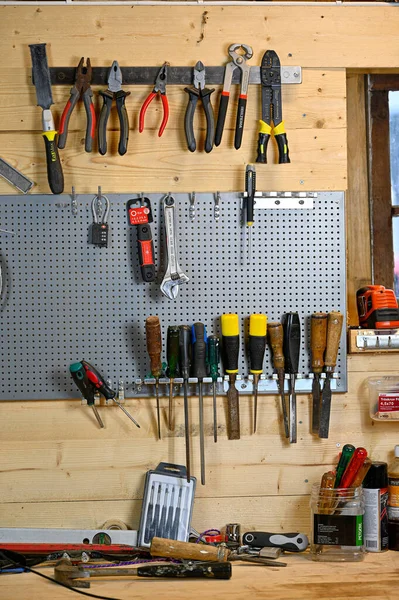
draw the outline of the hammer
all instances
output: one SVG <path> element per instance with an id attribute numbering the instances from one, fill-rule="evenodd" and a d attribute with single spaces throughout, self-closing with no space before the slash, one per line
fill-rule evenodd
<path id="1" fill-rule="evenodd" d="M 207 562 L 199 563 L 187 562 L 182 564 L 166 563 L 156 565 L 152 564 L 142 565 L 136 568 L 123 568 L 105 567 L 85 569 L 77 566 L 73 566 L 69 559 L 61 559 L 56 565 L 54 569 L 54 574 L 55 580 L 69 587 L 90 588 L 90 583 L 89 579 L 93 578 L 123 576 L 174 578 L 196 578 L 227 579 L 231 579 L 231 563 L 226 563 Z"/>

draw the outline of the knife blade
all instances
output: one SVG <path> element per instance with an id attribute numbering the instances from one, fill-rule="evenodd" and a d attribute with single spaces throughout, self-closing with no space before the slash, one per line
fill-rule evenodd
<path id="1" fill-rule="evenodd" d="M 55 128 L 53 116 L 51 112 L 50 107 L 53 103 L 51 88 L 51 84 L 46 51 L 46 43 L 30 45 L 30 49 L 32 62 L 32 79 L 36 89 L 37 103 L 43 110 L 42 117 L 43 135 L 45 143 L 48 182 L 51 190 L 54 194 L 62 194 L 64 187 L 64 181 L 62 169 L 57 146 L 57 132 Z"/>

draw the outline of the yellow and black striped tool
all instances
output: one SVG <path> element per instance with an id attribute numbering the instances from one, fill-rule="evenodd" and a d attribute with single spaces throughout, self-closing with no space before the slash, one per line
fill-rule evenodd
<path id="1" fill-rule="evenodd" d="M 254 419 L 253 432 L 256 433 L 257 421 L 257 410 L 258 386 L 259 378 L 263 371 L 263 364 L 266 346 L 267 324 L 267 316 L 263 314 L 253 314 L 250 316 L 249 327 L 249 339 L 248 343 L 250 366 L 250 372 L 253 376 L 254 402 Z"/>
<path id="2" fill-rule="evenodd" d="M 229 376 L 229 386 L 227 394 L 228 408 L 228 439 L 233 440 L 240 439 L 239 399 L 238 391 L 235 386 L 236 379 L 238 372 L 239 344 L 240 344 L 239 331 L 239 318 L 237 314 L 225 314 L 221 316 L 221 323 L 225 371 Z"/>
<path id="3" fill-rule="evenodd" d="M 267 163 L 267 158 L 266 154 L 268 142 L 273 132 L 279 151 L 279 163 L 290 163 L 288 144 L 282 114 L 281 73 L 280 59 L 274 50 L 267 50 L 263 56 L 260 71 L 260 75 L 262 90 L 262 118 L 260 121 L 260 127 L 258 141 L 258 153 L 256 163 Z"/>

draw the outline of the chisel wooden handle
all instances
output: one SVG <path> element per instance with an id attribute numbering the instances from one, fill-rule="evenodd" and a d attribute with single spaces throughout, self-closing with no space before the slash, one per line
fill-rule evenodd
<path id="1" fill-rule="evenodd" d="M 162 344 L 161 329 L 159 317 L 155 316 L 151 316 L 146 319 L 146 332 L 147 350 L 150 357 L 151 371 L 152 375 L 156 378 L 160 377 L 162 373 L 162 364 L 161 360 Z"/>
<path id="2" fill-rule="evenodd" d="M 268 324 L 268 331 L 270 342 L 271 347 L 273 352 L 273 365 L 275 369 L 284 369 L 285 364 L 284 360 L 283 347 L 283 327 L 281 323 L 276 322 L 272 322 Z"/>
<path id="3" fill-rule="evenodd" d="M 327 333 L 327 345 L 325 357 L 325 364 L 326 370 L 330 371 L 334 369 L 336 365 L 337 358 L 343 322 L 343 315 L 339 312 L 333 311 L 328 314 Z"/>
<path id="4" fill-rule="evenodd" d="M 327 342 L 327 313 L 315 313 L 311 315 L 311 350 L 312 360 L 311 365 L 313 373 L 321 373 L 324 365 L 324 354 Z"/>
<path id="5" fill-rule="evenodd" d="M 150 554 L 154 557 L 168 557 L 178 559 L 183 559 L 205 561 L 227 562 L 231 551 L 224 547 L 219 547 L 207 545 L 184 542 L 154 537 L 152 540 L 150 548 Z"/>

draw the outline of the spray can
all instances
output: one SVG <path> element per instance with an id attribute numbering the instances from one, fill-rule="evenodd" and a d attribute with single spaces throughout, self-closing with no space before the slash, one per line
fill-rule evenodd
<path id="1" fill-rule="evenodd" d="M 371 552 L 383 552 L 388 550 L 388 513 L 387 509 L 388 501 L 388 465 L 384 462 L 373 462 L 367 474 L 363 483 L 363 491 L 365 510 L 363 521 L 364 527 L 364 542 L 366 551 Z"/>

